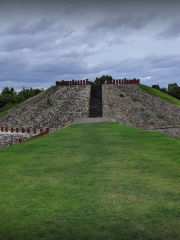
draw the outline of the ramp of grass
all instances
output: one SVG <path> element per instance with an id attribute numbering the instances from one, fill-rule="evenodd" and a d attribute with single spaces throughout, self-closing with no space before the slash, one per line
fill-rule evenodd
<path id="1" fill-rule="evenodd" d="M 151 87 L 145 86 L 147 85 L 139 84 L 139 87 L 144 90 L 148 93 L 154 96 L 159 97 L 167 101 L 176 105 L 180 105 L 180 100 L 177 99 L 169 95 L 158 90 Z"/>
<path id="2" fill-rule="evenodd" d="M 59 131 L 19 144 L 0 149 L 0 181 L 1 185 L 0 200 L 0 239 L 22 240 L 43 239 L 79 239 L 147 239 L 180 239 L 180 208 L 179 204 L 180 198 L 180 185 L 179 181 L 180 173 L 180 151 L 179 146 L 180 140 L 163 134 L 142 131 L 125 126 L 118 123 L 92 123 L 90 124 L 73 125 Z"/>

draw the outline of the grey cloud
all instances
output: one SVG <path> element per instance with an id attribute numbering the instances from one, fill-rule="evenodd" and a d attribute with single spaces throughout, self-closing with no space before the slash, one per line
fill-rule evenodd
<path id="1" fill-rule="evenodd" d="M 155 18 L 156 15 L 157 14 L 152 12 L 152 13 L 143 16 L 143 15 L 135 15 L 122 14 L 118 16 L 109 18 L 107 17 L 95 22 L 95 23 L 86 27 L 86 31 L 97 32 L 108 32 L 119 31 L 127 33 L 125 32 L 130 32 L 133 30 L 138 30 L 146 26 L 151 20 Z"/>
<path id="2" fill-rule="evenodd" d="M 142 83 L 150 85 L 159 83 L 161 87 L 167 87 L 167 84 L 171 82 L 176 82 L 180 85 L 178 61 L 180 61 L 180 55 L 163 55 L 159 56 L 153 55 L 142 58 L 129 58 L 122 60 L 108 60 L 89 66 L 88 59 L 84 56 L 77 59 L 72 57 L 74 53 L 62 58 L 57 55 L 52 56 L 48 55 L 36 56 L 33 61 L 27 55 L 25 59 L 21 59 L 21 54 L 13 55 L 8 58 L 1 59 L 4 64 L 1 68 L 1 78 L 6 84 L 6 81 L 14 82 L 14 84 L 20 88 L 24 86 L 29 87 L 34 87 L 38 86 L 47 87 L 55 83 L 56 80 L 84 79 L 87 78 L 94 80 L 96 76 L 102 76 L 101 72 L 111 75 L 115 78 L 140 78 Z M 146 78 L 151 75 L 151 80 Z M 19 80 L 17 85 L 15 79 Z M 11 86 L 14 86 L 12 83 Z"/>
<path id="3" fill-rule="evenodd" d="M 67 26 L 60 24 L 57 20 L 47 19 L 42 19 L 42 20 L 32 24 L 28 24 L 24 22 L 15 23 L 5 29 L 0 31 L 0 33 L 4 37 L 0 39 L 0 44 L 1 42 L 0 49 L 3 51 L 12 51 L 24 49 L 29 49 L 33 50 L 34 49 L 37 51 L 46 51 L 54 49 L 56 47 L 56 43 L 59 39 L 60 42 L 64 39 L 68 38 L 73 34 L 74 30 Z"/>
<path id="4" fill-rule="evenodd" d="M 65 37 L 72 33 L 74 31 L 68 26 L 66 26 L 60 23 L 61 22 L 57 19 L 54 19 L 44 18 L 39 21 L 32 23 L 28 24 L 26 21 L 22 21 L 13 23 L 5 29 L 0 31 L 0 34 L 3 35 L 32 35 L 40 33 L 42 34 L 42 33 L 46 34 L 47 33 L 52 33 L 56 32 L 61 33 L 63 37 Z"/>
<path id="5" fill-rule="evenodd" d="M 154 37 L 158 40 L 169 39 L 176 38 L 180 36 L 180 19 L 178 19 L 174 21 L 167 27 L 157 35 Z"/>

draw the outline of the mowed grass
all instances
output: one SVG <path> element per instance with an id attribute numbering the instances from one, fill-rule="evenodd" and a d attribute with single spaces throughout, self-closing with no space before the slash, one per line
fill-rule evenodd
<path id="1" fill-rule="evenodd" d="M 180 239 L 180 140 L 163 134 L 144 131 L 135 129 L 116 123 L 93 123 L 73 125 L 53 133 L 15 145 L 0 149 L 0 240 L 37 240 L 55 240 L 109 239 L 126 240 L 134 239 L 155 240 Z"/>
<path id="2" fill-rule="evenodd" d="M 176 105 L 180 105 L 180 100 L 177 99 L 169 95 L 158 90 L 151 87 L 145 86 L 147 85 L 139 84 L 139 87 L 144 90 L 148 93 L 154 96 L 159 97 L 171 103 Z"/>

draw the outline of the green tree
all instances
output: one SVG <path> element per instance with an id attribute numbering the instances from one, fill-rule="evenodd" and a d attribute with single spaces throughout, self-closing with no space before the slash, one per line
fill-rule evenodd
<path id="1" fill-rule="evenodd" d="M 11 88 L 6 87 L 2 90 L 1 95 L 5 96 L 4 95 L 8 94 L 12 95 L 16 94 L 16 93 L 14 89 L 14 88 L 11 87 Z"/>
<path id="2" fill-rule="evenodd" d="M 168 84 L 168 92 L 172 90 L 177 87 L 178 87 L 177 83 L 170 83 L 172 84 Z"/>
<path id="3" fill-rule="evenodd" d="M 152 88 L 154 88 L 158 90 L 160 90 L 160 89 L 159 85 L 152 85 Z"/>
<path id="4" fill-rule="evenodd" d="M 179 99 L 180 101 L 180 87 L 174 87 L 174 88 L 168 91 L 168 94 L 175 98 Z"/>
<path id="5" fill-rule="evenodd" d="M 160 87 L 160 91 L 166 93 L 167 93 L 167 88 L 163 88 L 165 87 L 161 88 Z"/>
<path id="6" fill-rule="evenodd" d="M 94 82 L 96 84 L 103 84 L 107 81 L 106 80 L 110 79 L 108 80 L 112 80 L 112 76 L 106 75 L 101 76 L 99 79 L 97 76 Z"/>

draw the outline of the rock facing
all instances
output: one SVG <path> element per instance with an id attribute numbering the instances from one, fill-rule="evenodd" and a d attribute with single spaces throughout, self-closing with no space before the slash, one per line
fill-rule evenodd
<path id="1" fill-rule="evenodd" d="M 0 118 L 0 126 L 6 127 L 31 128 L 50 128 L 50 131 L 58 130 L 59 129 L 77 121 L 82 118 L 87 117 L 89 112 L 90 86 L 73 86 L 69 87 L 62 86 L 54 88 L 47 91 L 28 102 L 16 108 Z"/>
<path id="2" fill-rule="evenodd" d="M 111 118 L 121 123 L 134 127 L 147 130 L 175 128 L 176 127 L 177 134 L 171 134 L 171 131 L 167 130 L 170 135 L 180 136 L 180 128 L 178 131 L 178 127 L 180 127 L 180 107 L 170 103 L 162 99 L 148 94 L 137 85 L 120 84 L 122 85 L 103 85 L 103 116 Z"/>

